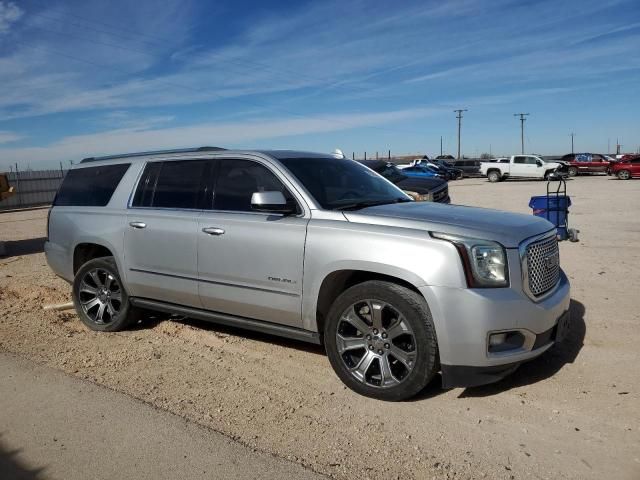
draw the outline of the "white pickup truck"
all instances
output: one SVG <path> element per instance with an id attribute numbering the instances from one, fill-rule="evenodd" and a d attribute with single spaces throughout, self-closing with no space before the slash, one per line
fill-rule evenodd
<path id="1" fill-rule="evenodd" d="M 564 166 L 559 163 L 543 161 L 540 157 L 533 155 L 515 155 L 508 158 L 497 159 L 495 162 L 483 162 L 480 167 L 482 175 L 487 177 L 490 182 L 498 182 L 510 178 L 533 178 L 546 179 L 559 168 Z"/>

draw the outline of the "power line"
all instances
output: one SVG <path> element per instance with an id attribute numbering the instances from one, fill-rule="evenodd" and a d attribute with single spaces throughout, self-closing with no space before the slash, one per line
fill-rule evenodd
<path id="1" fill-rule="evenodd" d="M 525 117 L 531 114 L 527 113 L 515 113 L 514 116 L 520 116 L 521 128 L 521 153 L 524 154 L 524 123 L 526 119 Z"/>
<path id="2" fill-rule="evenodd" d="M 457 113 L 456 119 L 457 117 L 458 121 L 458 144 L 457 159 L 461 159 L 461 121 L 463 117 L 462 113 L 468 111 L 467 109 L 457 109 L 453 111 Z"/>

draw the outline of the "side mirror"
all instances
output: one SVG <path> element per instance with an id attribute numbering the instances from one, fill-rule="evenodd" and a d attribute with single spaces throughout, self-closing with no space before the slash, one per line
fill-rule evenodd
<path id="1" fill-rule="evenodd" d="M 253 192 L 251 199 L 251 204 L 252 210 L 260 212 L 271 213 L 288 214 L 295 213 L 296 209 L 295 205 L 288 203 L 281 191 L 266 191 L 264 192 Z"/>
<path id="2" fill-rule="evenodd" d="M 543 166 L 543 162 L 539 161 L 541 160 L 536 160 L 537 165 L 538 167 L 542 167 Z"/>

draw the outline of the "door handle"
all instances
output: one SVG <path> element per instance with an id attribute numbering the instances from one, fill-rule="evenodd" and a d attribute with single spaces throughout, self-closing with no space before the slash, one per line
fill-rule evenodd
<path id="1" fill-rule="evenodd" d="M 209 235 L 215 236 L 219 236 L 225 234 L 225 230 L 221 228 L 213 227 L 204 227 L 206 228 L 202 228 L 202 232 L 203 232 Z"/>
<path id="2" fill-rule="evenodd" d="M 130 226 L 137 229 L 141 229 L 146 228 L 146 223 L 142 222 L 138 222 L 134 221 L 129 223 Z"/>

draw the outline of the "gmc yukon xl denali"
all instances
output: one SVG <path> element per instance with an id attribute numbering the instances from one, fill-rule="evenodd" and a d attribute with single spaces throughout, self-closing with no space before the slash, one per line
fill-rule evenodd
<path id="1" fill-rule="evenodd" d="M 567 328 L 570 286 L 561 268 L 555 229 L 548 221 L 537 217 L 469 207 L 414 201 L 388 180 L 355 161 L 312 153 L 288 151 L 234 151 L 207 147 L 86 159 L 67 173 L 50 211 L 45 255 L 54 272 L 71 283 L 73 299 L 80 320 L 91 330 L 112 332 L 128 327 L 143 310 L 167 312 L 324 345 L 331 364 L 339 378 L 357 393 L 385 400 L 402 400 L 417 394 L 440 371 L 444 388 L 473 386 L 493 382 L 515 370 L 518 365 L 540 355 L 561 339 Z"/>

